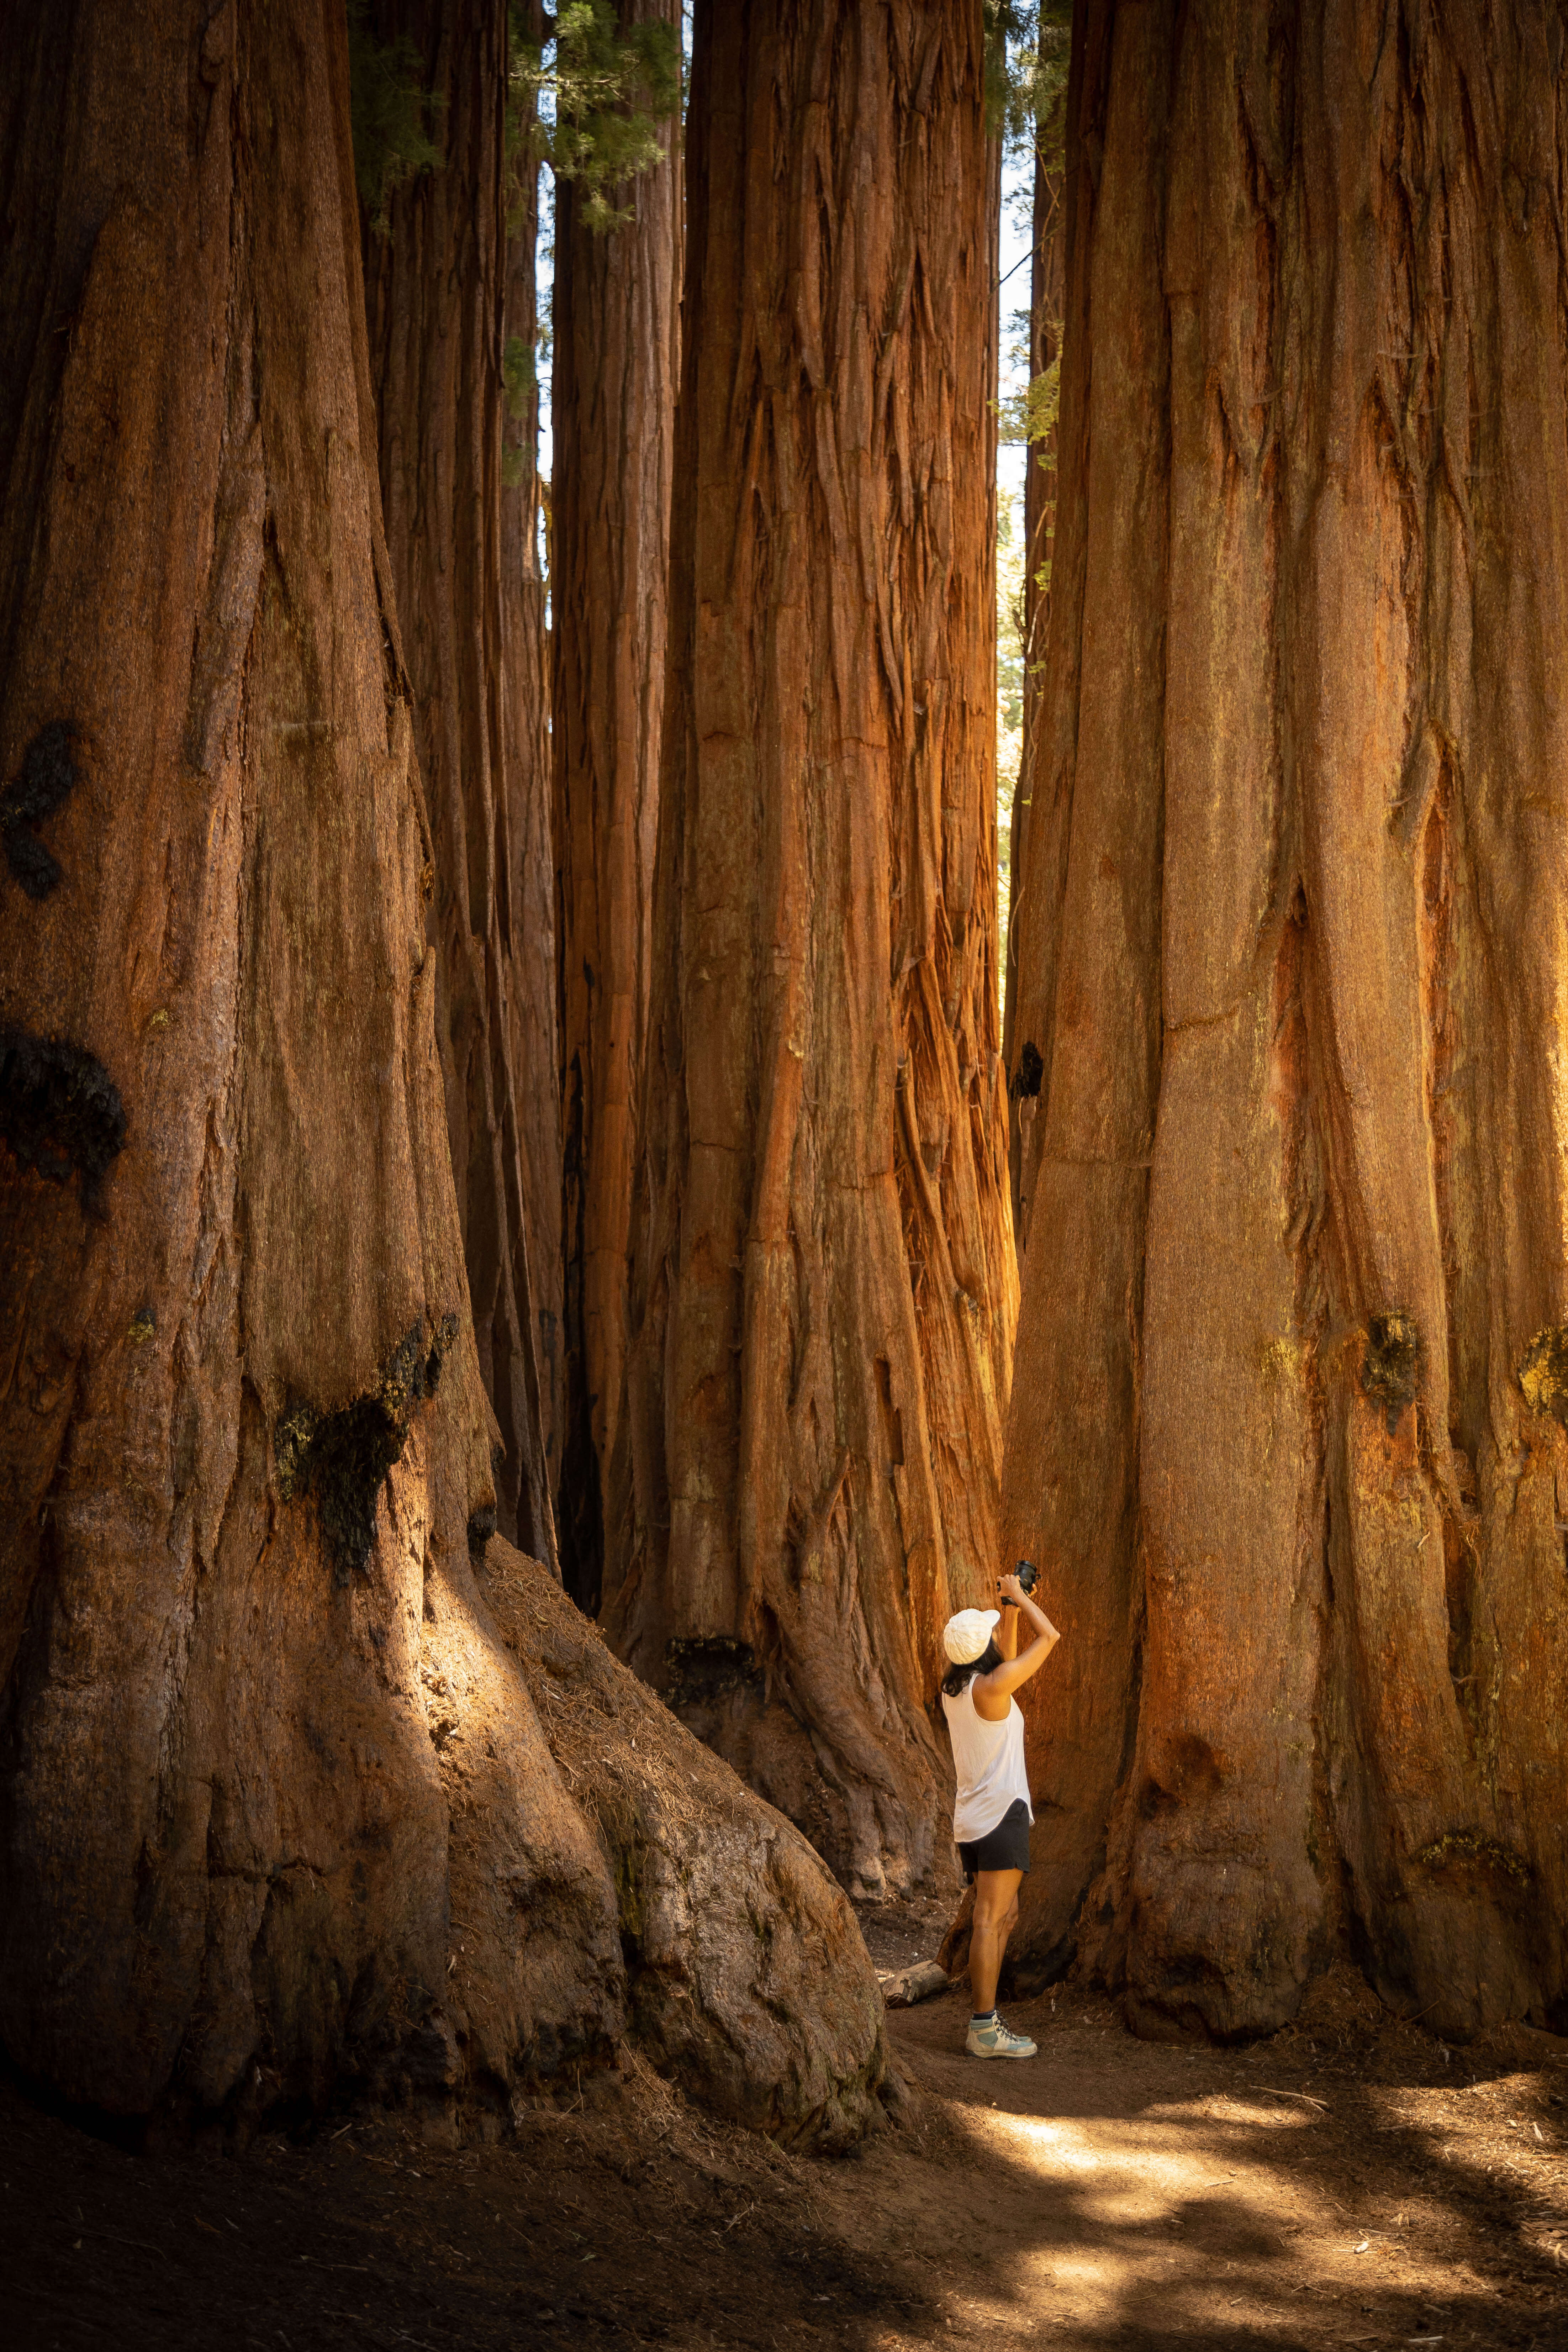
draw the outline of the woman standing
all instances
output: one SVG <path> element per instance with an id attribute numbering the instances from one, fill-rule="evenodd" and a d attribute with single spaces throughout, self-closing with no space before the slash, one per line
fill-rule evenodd
<path id="1" fill-rule="evenodd" d="M 1033 1817 L 1026 1770 L 1023 1716 L 1012 1694 L 1037 1672 L 1060 1636 L 1013 1574 L 1000 1580 L 1003 1612 L 961 1611 L 948 1621 L 942 1641 L 952 1665 L 942 1685 L 942 1699 L 952 1745 L 957 1781 L 953 1832 L 966 1880 L 976 1888 L 968 1960 L 974 2004 L 965 2044 L 969 2053 L 984 2058 L 1025 2058 L 1036 2055 L 1037 2044 L 1004 2026 L 994 2008 L 995 1990 L 1007 1937 L 1017 1916 L 1019 1885 L 1029 1866 L 1029 1832 Z M 1035 1630 L 1035 1638 L 1021 1656 L 1017 1654 L 1020 1612 Z"/>

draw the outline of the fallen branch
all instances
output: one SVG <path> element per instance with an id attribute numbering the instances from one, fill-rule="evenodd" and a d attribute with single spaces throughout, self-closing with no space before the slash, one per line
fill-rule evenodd
<path id="1" fill-rule="evenodd" d="M 912 2006 L 948 1990 L 950 1981 L 947 1972 L 938 1961 L 927 1960 L 915 1963 L 901 1971 L 890 1973 L 879 1971 L 879 1979 L 887 2006 Z"/>

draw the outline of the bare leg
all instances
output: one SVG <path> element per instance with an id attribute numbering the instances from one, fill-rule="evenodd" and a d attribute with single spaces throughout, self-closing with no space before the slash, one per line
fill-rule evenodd
<path id="1" fill-rule="evenodd" d="M 1023 1872 L 1016 1869 L 976 1873 L 974 1910 L 972 1922 L 969 1963 L 974 2014 L 984 2015 L 994 2006 L 997 1980 L 1009 1933 L 1017 1917 L 1019 1888 Z"/>

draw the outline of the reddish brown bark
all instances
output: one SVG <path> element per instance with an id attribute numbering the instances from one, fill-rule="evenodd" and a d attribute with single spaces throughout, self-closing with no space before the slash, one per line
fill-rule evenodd
<path id="1" fill-rule="evenodd" d="M 1059 115 L 1037 126 L 1033 195 L 1028 359 L 1030 381 L 1044 376 L 1059 359 L 1063 314 L 1063 170 L 1047 161 L 1054 127 L 1059 129 Z M 1056 444 L 1054 431 L 1043 440 L 1029 445 L 1025 477 L 1025 539 L 1026 552 L 1025 584 L 1026 723 L 1038 703 L 1046 625 L 1049 612 L 1048 574 L 1053 545 Z"/>
<path id="2" fill-rule="evenodd" d="M 606 236 L 587 226 L 578 189 L 564 180 L 556 188 L 553 364 L 552 383 L 554 664 L 554 805 L 561 946 L 560 1053 L 563 1132 L 563 1433 L 558 1517 L 566 1587 L 590 1612 L 599 1606 L 604 1555 L 604 1497 L 625 1400 L 628 1240 L 651 941 L 651 908 L 666 649 L 669 516 L 679 330 L 679 125 L 674 119 L 658 127 L 669 160 L 609 194 L 633 219 Z M 622 0 L 622 23 L 678 22 L 677 0 Z"/>
<path id="3" fill-rule="evenodd" d="M 887 2066 L 876 1984 L 846 1905 L 813 1856 L 649 1701 L 557 1640 L 564 1598 L 496 1538 L 478 1576 L 469 1551 L 495 1494 L 447 1141 L 422 879 L 431 855 L 378 496 L 342 11 L 308 0 L 254 8 L 167 0 L 135 13 L 99 4 L 6 12 L 0 121 L 5 171 L 0 513 L 0 2039 L 8 2063 L 68 2097 L 114 2113 L 300 2111 L 345 2079 L 500 2115 L 519 2081 L 609 2055 L 626 2030 L 706 2099 L 791 2137 L 850 2138 L 880 2117 Z M 530 1685 L 555 1708 L 576 1681 L 595 1760 L 592 1819 L 578 1808 L 540 1727 Z M 726 1885 L 698 1907 L 683 1893 L 707 1838 L 725 1842 Z"/>
<path id="4" fill-rule="evenodd" d="M 1303 0 L 1289 8 L 1088 9 L 1070 93 L 1067 350 L 1044 782 L 1035 799 L 1019 1027 L 1046 1057 L 1007 1465 L 1006 1533 L 1045 1560 L 1063 1647 L 1029 1706 L 1040 1819 L 1023 1925 L 1037 1969 L 1072 1950 L 1125 1992 L 1142 2031 L 1261 2032 L 1290 2015 L 1310 1970 L 1339 1946 L 1361 1954 L 1384 1997 L 1453 2035 L 1505 2014 L 1561 2018 L 1565 1990 L 1568 1624 L 1559 1494 L 1568 1491 L 1562 1096 L 1554 1073 L 1568 861 L 1551 785 L 1565 752 L 1549 665 L 1563 630 L 1568 445 L 1556 228 L 1563 90 L 1555 12 L 1389 13 Z"/>
<path id="5" fill-rule="evenodd" d="M 643 1183 L 635 1247 L 627 1458 L 605 1619 L 621 1651 L 811 1836 L 849 1885 L 875 1893 L 918 1880 L 929 1867 L 948 1768 L 927 1714 L 947 1610 L 993 1578 L 1000 1425 L 1015 1307 L 996 1007 L 989 330 L 994 316 L 978 9 L 776 5 L 698 10 L 688 136 L 688 246 Z"/>
<path id="6" fill-rule="evenodd" d="M 551 802 L 550 646 L 548 592 L 542 563 L 538 377 L 531 365 L 521 393 L 509 398 L 503 437 L 501 509 L 501 726 L 508 798 L 513 985 L 508 996 L 518 1134 L 516 1169 L 535 1311 L 535 1354 L 544 1456 L 552 1496 L 559 1483 L 563 1426 L 563 1298 L 554 859 Z M 531 147 L 513 146 L 505 331 L 533 352 L 537 341 L 536 256 L 539 167 Z M 519 37 L 537 46 L 542 35 L 539 0 L 514 0 L 510 21 Z"/>
<path id="7" fill-rule="evenodd" d="M 537 1339 L 559 1316 L 558 1220 L 551 1187 L 552 1162 L 531 1164 L 554 1121 L 554 1057 L 542 1054 L 551 1000 L 531 1002 L 548 970 L 534 932 L 542 895 L 533 879 L 549 807 L 530 638 L 542 625 L 540 596 L 519 567 L 521 514 L 504 519 L 502 474 L 503 360 L 512 268 L 506 215 L 517 194 L 506 154 L 507 30 L 505 12 L 482 0 L 376 0 L 364 23 L 382 44 L 406 38 L 423 60 L 443 162 L 395 193 L 381 232 L 366 222 L 363 234 L 372 374 L 377 407 L 382 497 L 433 830 L 437 1009 L 451 1145 L 481 1369 L 498 1422 L 497 1507 L 501 1531 L 542 1559 L 556 1560 L 547 1441 L 552 1399 L 541 1381 Z"/>
<path id="8" fill-rule="evenodd" d="M 1009 866 L 1013 888 L 1005 955 L 1003 1048 L 1010 1089 L 1009 1176 L 1016 1245 L 1021 1256 L 1025 1242 L 1020 1190 L 1024 1136 L 1037 1111 L 1037 1074 L 1031 1064 L 1021 1070 L 1016 1033 L 1018 989 L 1019 909 L 1026 880 L 1029 812 L 1039 725 L 1049 613 L 1049 573 L 1054 553 L 1057 437 L 1054 426 L 1044 440 L 1026 446 L 1024 502 L 1024 673 L 1022 742 L 1010 815 Z M 1047 157 L 1055 152 L 1065 97 L 1058 95 L 1049 122 L 1037 124 L 1032 213 L 1028 366 L 1032 383 L 1059 361 L 1064 302 L 1063 170 Z"/>

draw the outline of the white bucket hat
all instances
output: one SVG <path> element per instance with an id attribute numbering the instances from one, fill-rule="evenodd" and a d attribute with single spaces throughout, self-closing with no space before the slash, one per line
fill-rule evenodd
<path id="1" fill-rule="evenodd" d="M 972 1663 L 984 1654 L 1000 1620 L 1000 1612 L 966 1609 L 956 1613 L 948 1620 L 943 1632 L 943 1647 L 952 1663 L 962 1664 Z"/>

